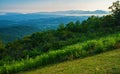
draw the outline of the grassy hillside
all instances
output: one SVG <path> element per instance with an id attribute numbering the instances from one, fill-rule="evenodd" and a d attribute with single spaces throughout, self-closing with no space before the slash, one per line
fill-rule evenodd
<path id="1" fill-rule="evenodd" d="M 106 74 L 106 72 L 116 72 L 118 71 L 119 73 L 115 73 L 113 74 L 118 74 L 120 73 L 120 53 L 120 49 L 116 49 L 118 50 L 115 50 L 107 52 L 94 56 L 88 57 L 83 59 L 79 59 L 71 61 L 69 61 L 57 64 L 50 65 L 43 68 L 39 68 L 39 69 L 27 72 L 21 73 L 22 74 L 92 74 L 96 72 L 100 74 Z M 112 73 L 108 73 L 111 74 L 112 74 Z"/>
<path id="2" fill-rule="evenodd" d="M 56 63 L 65 61 L 79 58 L 84 58 L 92 55 L 96 55 L 96 54 L 112 50 L 118 48 L 120 48 L 120 33 L 118 33 L 116 34 L 110 35 L 106 37 L 103 37 L 99 39 L 91 40 L 86 41 L 82 43 L 79 43 L 69 46 L 63 48 L 58 50 L 50 51 L 47 53 L 42 54 L 34 58 L 29 58 L 29 57 L 26 59 L 25 60 L 23 59 L 20 61 L 14 61 L 10 64 L 4 64 L 4 65 L 0 67 L 0 74 L 10 74 L 17 73 L 21 71 L 24 71 L 38 68 L 39 67 L 47 66 L 47 65 Z"/>

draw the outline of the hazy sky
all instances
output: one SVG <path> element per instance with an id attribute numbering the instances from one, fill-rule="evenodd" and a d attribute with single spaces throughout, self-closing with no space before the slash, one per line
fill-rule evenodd
<path id="1" fill-rule="evenodd" d="M 56 11 L 71 10 L 98 10 L 96 9 L 104 10 L 108 10 L 108 8 L 112 3 L 113 2 L 117 0 L 0 0 L 0 12 L 21 12 L 25 13 L 28 12 L 36 12 L 51 11 Z"/>

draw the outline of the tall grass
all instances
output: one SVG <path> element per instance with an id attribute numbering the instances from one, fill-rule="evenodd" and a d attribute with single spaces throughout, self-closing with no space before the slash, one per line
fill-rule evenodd
<path id="1" fill-rule="evenodd" d="M 11 65 L 4 64 L 4 66 L 1 66 L 0 69 L 0 74 L 10 74 L 18 72 L 27 70 L 35 68 L 40 66 L 44 66 L 45 65 L 54 63 L 63 61 L 67 60 L 71 60 L 77 58 L 82 58 L 87 56 L 96 54 L 107 51 L 120 47 L 117 45 L 120 44 L 120 33 L 119 33 L 117 34 L 116 34 L 105 37 L 98 39 L 86 41 L 82 43 L 79 43 L 69 46 L 63 48 L 58 50 L 50 51 L 47 53 L 40 55 L 35 58 L 31 58 L 24 60 L 14 62 L 14 64 L 9 64 Z"/>

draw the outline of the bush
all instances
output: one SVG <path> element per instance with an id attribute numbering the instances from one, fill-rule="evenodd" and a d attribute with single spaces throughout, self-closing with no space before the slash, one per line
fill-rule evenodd
<path id="1" fill-rule="evenodd" d="M 53 63 L 58 62 L 64 61 L 67 60 L 71 60 L 77 58 L 82 58 L 88 56 L 92 54 L 92 55 L 106 51 L 113 49 L 116 43 L 118 43 L 119 40 L 120 42 L 120 34 L 115 34 L 117 35 L 114 35 L 102 38 L 96 40 L 92 40 L 86 41 L 82 43 L 80 43 L 66 47 L 58 50 L 50 51 L 49 52 L 36 57 L 37 58 L 31 58 L 24 60 L 16 62 L 12 63 L 14 64 L 9 65 L 5 65 L 0 68 L 0 74 L 10 74 L 15 73 L 21 71 L 32 69 L 37 67 L 42 66 Z"/>

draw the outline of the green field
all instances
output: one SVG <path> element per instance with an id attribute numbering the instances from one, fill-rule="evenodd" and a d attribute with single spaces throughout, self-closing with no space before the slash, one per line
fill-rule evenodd
<path id="1" fill-rule="evenodd" d="M 65 62 L 57 64 L 50 65 L 42 68 L 40 68 L 36 70 L 26 72 L 22 73 L 19 74 L 91 74 L 95 73 L 100 74 L 106 74 L 106 72 L 109 72 L 109 74 L 113 74 L 112 73 L 113 72 L 117 72 L 115 73 L 114 74 L 120 74 L 120 54 L 120 49 L 116 49 L 118 50 L 115 50 L 107 52 L 97 55 L 89 57 L 83 59 L 79 59 Z M 119 73 L 117 73 L 118 71 L 119 71 Z"/>

